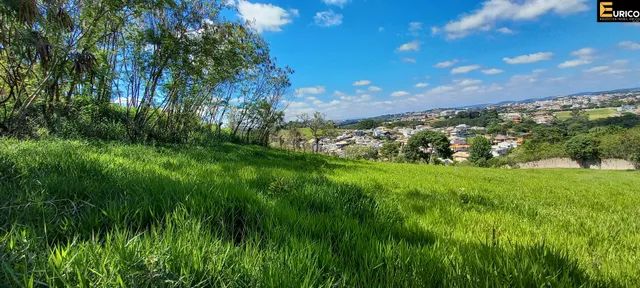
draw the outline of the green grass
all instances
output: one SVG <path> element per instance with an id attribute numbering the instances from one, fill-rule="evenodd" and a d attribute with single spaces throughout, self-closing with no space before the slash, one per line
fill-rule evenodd
<path id="1" fill-rule="evenodd" d="M 383 163 L 357 162 L 250 147 L 223 145 L 212 148 L 184 147 L 163 147 L 59 141 L 27 142 L 0 139 L 0 286 L 109 287 L 472 287 L 513 287 L 640 286 L 640 175 L 636 172 L 564 170 L 504 170 Z"/>
<path id="2" fill-rule="evenodd" d="M 618 115 L 616 108 L 598 108 L 596 109 L 590 109 L 584 110 L 589 120 L 595 120 L 607 118 L 612 117 Z M 571 118 L 572 111 L 563 111 L 555 113 L 555 116 L 560 120 L 566 120 Z"/>

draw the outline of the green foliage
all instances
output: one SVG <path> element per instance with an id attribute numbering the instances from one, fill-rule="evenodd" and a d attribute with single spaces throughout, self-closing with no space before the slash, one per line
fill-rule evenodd
<path id="1" fill-rule="evenodd" d="M 314 139 L 314 151 L 319 153 L 319 142 L 321 138 L 335 136 L 336 132 L 335 124 L 331 121 L 326 119 L 322 113 L 315 111 L 313 115 L 303 114 L 299 115 L 299 121 L 302 125 L 310 130 L 312 138 Z"/>
<path id="2" fill-rule="evenodd" d="M 637 287 L 640 283 L 640 253 L 635 245 L 640 229 L 637 219 L 640 201 L 632 187 L 640 187 L 640 179 L 635 172 L 560 170 L 502 170 L 386 163 L 355 162 L 313 155 L 226 144 L 211 147 L 181 146 L 150 146 L 62 141 L 30 141 L 0 140 L 0 176 L 10 171 L 13 177 L 0 177 L 0 286 L 17 287 L 25 286 L 76 287 L 402 287 Z"/>
<path id="3" fill-rule="evenodd" d="M 600 156 L 600 153 L 598 148 L 599 144 L 597 139 L 590 135 L 581 134 L 573 137 L 568 141 L 566 142 L 565 147 L 567 153 L 572 159 L 580 161 L 589 161 L 598 160 Z"/>
<path id="4" fill-rule="evenodd" d="M 453 153 L 450 148 L 450 144 L 448 138 L 443 133 L 432 131 L 421 131 L 410 138 L 403 152 L 407 160 L 415 162 L 420 161 L 424 161 L 429 163 L 433 162 L 438 158 L 446 159 L 451 157 Z"/>
<path id="5" fill-rule="evenodd" d="M 265 145 L 281 124 L 283 116 L 282 97 L 290 86 L 289 77 L 291 69 L 278 67 L 269 54 L 268 46 L 259 35 L 246 26 L 227 20 L 220 15 L 226 4 L 216 1 L 195 0 L 183 1 L 120 1 L 100 0 L 84 2 L 78 1 L 13 1 L 0 5 L 0 64 L 0 115 L 0 135 L 27 137 L 55 136 L 157 143 L 189 143 L 193 134 L 202 134 L 203 127 L 217 127 L 208 137 L 223 138 L 220 128 L 231 113 L 239 111 L 240 116 L 233 120 L 232 138 Z M 122 109 L 112 107 L 112 102 L 118 104 Z"/>
<path id="6" fill-rule="evenodd" d="M 552 126 L 536 126 L 532 131 L 532 136 L 526 141 L 538 144 L 542 143 L 555 144 L 564 142 L 567 138 L 567 133 L 563 126 L 554 125 Z"/>
<path id="7" fill-rule="evenodd" d="M 384 144 L 383 145 L 380 150 L 380 155 L 381 157 L 392 161 L 396 159 L 399 155 L 400 151 L 400 143 L 395 141 L 391 141 Z"/>
<path id="8" fill-rule="evenodd" d="M 617 126 L 625 128 L 631 128 L 640 125 L 640 115 L 637 115 L 628 113 L 618 117 L 613 117 L 601 119 L 596 120 L 591 122 L 591 127 L 602 126 Z"/>
<path id="9" fill-rule="evenodd" d="M 562 143 L 552 144 L 544 142 L 539 143 L 527 141 L 524 144 L 513 151 L 509 155 L 505 156 L 510 159 L 514 162 L 528 162 L 552 158 L 558 158 L 569 157 L 564 146 L 564 142 Z M 503 156 L 498 158 L 504 158 Z"/>
<path id="10" fill-rule="evenodd" d="M 351 145 L 345 148 L 345 157 L 349 159 L 360 160 L 364 159 L 365 160 L 374 160 L 378 159 L 378 151 L 374 148 L 368 146 L 356 145 Z"/>
<path id="11" fill-rule="evenodd" d="M 485 137 L 479 136 L 470 140 L 470 145 L 469 152 L 470 154 L 469 161 L 477 165 L 477 166 L 484 167 L 488 165 L 487 161 L 494 157 L 491 152 L 491 141 Z"/>
<path id="12" fill-rule="evenodd" d="M 381 126 L 382 122 L 371 119 L 365 119 L 355 124 L 348 128 L 350 128 L 362 130 L 374 129 L 375 128 Z"/>
<path id="13" fill-rule="evenodd" d="M 424 122 L 415 120 L 411 120 L 407 121 L 395 121 L 387 123 L 386 122 L 384 126 L 390 129 L 392 129 L 398 127 L 413 127 L 424 124 Z"/>
<path id="14" fill-rule="evenodd" d="M 433 124 L 433 127 L 441 127 L 456 126 L 462 124 L 466 124 L 471 126 L 475 126 L 486 127 L 494 123 L 499 123 L 502 121 L 497 111 L 495 110 L 486 110 L 478 110 L 462 111 L 450 118 L 446 119 L 440 120 Z"/>

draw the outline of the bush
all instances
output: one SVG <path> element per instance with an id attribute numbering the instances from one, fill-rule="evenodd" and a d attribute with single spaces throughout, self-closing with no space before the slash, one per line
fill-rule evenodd
<path id="1" fill-rule="evenodd" d="M 565 143 L 565 148 L 568 155 L 573 159 L 579 161 L 589 161 L 598 160 L 600 157 L 599 144 L 598 140 L 594 137 L 588 134 L 580 134 L 572 138 Z"/>
<path id="2" fill-rule="evenodd" d="M 345 157 L 349 159 L 360 160 L 364 159 L 367 160 L 374 160 L 378 158 L 378 151 L 372 147 L 366 146 L 354 145 L 352 145 L 345 148 Z"/>
<path id="3" fill-rule="evenodd" d="M 387 160 L 392 160 L 396 159 L 399 155 L 400 149 L 400 143 L 396 142 L 387 142 L 381 147 L 380 151 L 380 155 L 384 158 L 389 159 Z"/>

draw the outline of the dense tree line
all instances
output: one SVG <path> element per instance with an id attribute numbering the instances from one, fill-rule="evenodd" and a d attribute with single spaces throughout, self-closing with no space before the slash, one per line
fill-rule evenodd
<path id="1" fill-rule="evenodd" d="M 216 139 L 225 136 L 266 144 L 270 136 L 283 120 L 282 99 L 290 85 L 289 80 L 290 69 L 278 67 L 270 55 L 268 45 L 246 25 L 225 20 L 220 14 L 227 9 L 234 9 L 224 1 L 198 0 L 7 0 L 0 3 L 0 135 L 31 136 L 50 134 L 116 140 L 174 142 L 182 143 L 192 140 Z"/>
<path id="2" fill-rule="evenodd" d="M 454 116 L 449 117 L 438 121 L 432 124 L 432 126 L 437 128 L 444 127 L 456 126 L 462 124 L 466 124 L 472 126 L 487 127 L 492 124 L 503 122 L 497 110 L 488 109 L 490 110 L 482 109 L 484 110 L 478 110 L 460 111 Z"/>
<path id="3" fill-rule="evenodd" d="M 551 125 L 533 125 L 529 127 L 527 123 L 513 124 L 509 130 L 521 129 L 529 132 L 524 144 L 515 151 L 508 158 L 521 162 L 557 157 L 570 157 L 576 160 L 585 161 L 595 161 L 599 159 L 610 158 L 625 159 L 640 164 L 640 122 L 640 116 L 630 114 L 591 121 L 582 113 L 576 112 L 567 120 L 555 122 Z"/>

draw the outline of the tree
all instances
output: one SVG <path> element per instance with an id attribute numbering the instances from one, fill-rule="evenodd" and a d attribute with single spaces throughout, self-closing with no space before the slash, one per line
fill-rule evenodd
<path id="1" fill-rule="evenodd" d="M 470 156 L 469 161 L 479 166 L 485 166 L 488 160 L 490 160 L 493 156 L 491 152 L 491 142 L 487 138 L 480 136 L 473 138 L 470 142 Z"/>
<path id="2" fill-rule="evenodd" d="M 345 153 L 346 158 L 350 159 L 359 160 L 365 159 L 366 160 L 374 160 L 378 158 L 378 151 L 372 147 L 359 145 L 351 145 L 347 147 L 346 146 Z"/>
<path id="3" fill-rule="evenodd" d="M 399 155 L 400 151 L 400 143 L 391 141 L 386 143 L 381 147 L 381 148 L 379 152 L 382 157 L 392 161 L 393 160 Z"/>
<path id="4" fill-rule="evenodd" d="M 597 139 L 591 135 L 587 134 L 580 134 L 568 140 L 565 144 L 565 149 L 568 155 L 573 159 L 582 162 L 598 160 L 600 155 L 599 148 L 598 149 L 599 143 Z"/>
<path id="5" fill-rule="evenodd" d="M 332 136 L 335 130 L 335 126 L 333 122 L 329 120 L 326 120 L 324 115 L 320 112 L 316 112 L 311 116 L 307 114 L 303 114 L 299 115 L 299 121 L 305 124 L 303 125 L 310 129 L 314 142 L 314 152 L 319 152 L 319 143 L 322 138 Z"/>
<path id="6" fill-rule="evenodd" d="M 445 134 L 433 131 L 422 131 L 412 136 L 408 142 L 404 149 L 405 157 L 410 161 L 425 161 L 429 163 L 434 163 L 439 158 L 450 158 L 453 153 L 450 147 L 449 141 Z"/>
<path id="7" fill-rule="evenodd" d="M 211 132 L 215 137 L 221 137 L 222 125 L 228 125 L 234 136 L 239 133 L 264 143 L 278 126 L 282 116 L 282 99 L 290 85 L 288 77 L 292 70 L 278 67 L 270 55 L 269 47 L 259 34 L 245 24 L 227 20 L 220 14 L 230 7 L 228 1 L 190 0 L 147 0 L 125 1 L 116 0 L 73 1 L 11 0 L 0 3 L 0 135 L 28 136 L 42 127 L 54 134 L 94 137 L 97 127 L 117 126 L 120 137 L 136 141 L 183 142 L 194 135 Z M 224 122 L 232 114 L 234 121 Z"/>
<path id="8" fill-rule="evenodd" d="M 371 119 L 365 119 L 355 124 L 355 128 L 358 129 L 366 130 L 375 128 L 381 125 L 381 123 L 382 122 Z"/>
<path id="9" fill-rule="evenodd" d="M 491 122 L 487 127 L 487 133 L 495 135 L 496 134 L 505 134 L 507 133 L 507 129 L 502 125 L 498 122 Z"/>
<path id="10" fill-rule="evenodd" d="M 293 127 L 289 127 L 289 129 L 285 130 L 285 138 L 294 151 L 297 151 L 299 147 L 301 149 L 300 144 L 305 140 L 299 128 L 298 128 L 294 126 Z"/>

